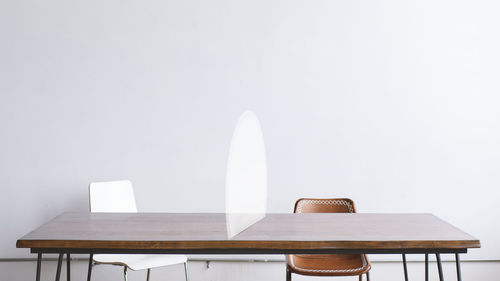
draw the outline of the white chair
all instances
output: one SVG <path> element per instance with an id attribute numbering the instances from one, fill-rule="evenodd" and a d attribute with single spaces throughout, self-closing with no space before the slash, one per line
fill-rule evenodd
<path id="1" fill-rule="evenodd" d="M 137 209 L 132 184 L 130 181 L 125 180 L 121 181 L 99 182 L 89 184 L 89 199 L 91 212 L 112 212 L 133 213 L 137 212 Z M 92 268 L 94 265 L 103 264 L 119 265 L 124 267 L 124 279 L 127 281 L 127 269 L 136 270 L 142 270 L 147 269 L 147 280 L 149 281 L 151 267 L 152 268 L 184 263 L 186 281 L 188 281 L 187 259 L 186 255 L 143 254 L 95 254 L 90 257 L 87 281 L 90 281 Z"/>

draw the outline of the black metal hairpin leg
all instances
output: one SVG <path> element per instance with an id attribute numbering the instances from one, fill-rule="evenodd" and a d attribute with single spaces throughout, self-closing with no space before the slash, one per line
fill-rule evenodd
<path id="1" fill-rule="evenodd" d="M 442 269 L 442 265 L 440 255 L 439 253 L 436 253 L 436 259 L 438 268 L 439 278 L 440 281 L 444 281 L 443 273 Z"/>
<path id="2" fill-rule="evenodd" d="M 59 254 L 57 267 L 56 276 L 55 280 L 58 281 L 60 280 L 60 276 L 62 264 L 62 262 L 64 254 L 60 253 L 62 254 Z"/>
<path id="3" fill-rule="evenodd" d="M 455 254 L 456 264 L 457 276 L 457 280 L 460 281 L 462 280 L 461 275 L 461 269 L 460 262 L 460 258 L 458 253 Z"/>
<path id="4" fill-rule="evenodd" d="M 425 255 L 425 281 L 428 281 L 429 279 L 429 255 L 427 252 Z"/>
<path id="5" fill-rule="evenodd" d="M 71 277 L 70 268 L 70 253 L 65 254 L 67 255 L 67 260 L 66 264 L 67 270 L 67 281 L 70 281 Z"/>
<path id="6" fill-rule="evenodd" d="M 90 254 L 89 261 L 88 270 L 87 281 L 90 281 L 91 280 L 91 276 L 93 263 L 93 254 Z"/>
<path id="7" fill-rule="evenodd" d="M 408 274 L 407 265 L 406 256 L 403 252 L 402 256 L 403 260 L 404 273 L 405 281 L 408 281 Z"/>
<path id="8" fill-rule="evenodd" d="M 36 281 L 40 281 L 41 269 L 41 263 L 42 257 L 42 253 L 38 253 L 37 262 L 36 280 Z"/>

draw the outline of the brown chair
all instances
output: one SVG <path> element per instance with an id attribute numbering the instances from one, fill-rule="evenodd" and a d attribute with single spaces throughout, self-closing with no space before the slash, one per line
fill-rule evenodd
<path id="1" fill-rule="evenodd" d="M 367 281 L 369 281 L 369 272 L 371 265 L 366 255 L 362 254 L 318 254 L 314 255 L 306 254 L 297 254 L 293 255 L 286 255 L 287 266 L 286 267 L 286 280 L 291 281 L 291 274 L 294 273 L 302 275 L 315 276 L 359 276 L 359 280 L 362 281 L 362 275 L 366 274 Z M 297 201 L 294 209 L 294 213 L 356 213 L 354 202 L 350 199 L 310 199 L 304 198 Z"/>

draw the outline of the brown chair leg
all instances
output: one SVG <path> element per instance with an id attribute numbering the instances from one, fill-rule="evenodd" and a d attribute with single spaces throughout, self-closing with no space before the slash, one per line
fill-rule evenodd
<path id="1" fill-rule="evenodd" d="M 362 275 L 363 274 L 359 275 L 359 281 L 362 281 Z"/>
<path id="2" fill-rule="evenodd" d="M 369 281 L 370 281 L 370 276 L 368 271 L 366 274 L 366 280 Z"/>
<path id="3" fill-rule="evenodd" d="M 291 281 L 291 272 L 288 267 L 287 265 L 286 270 L 286 281 Z"/>

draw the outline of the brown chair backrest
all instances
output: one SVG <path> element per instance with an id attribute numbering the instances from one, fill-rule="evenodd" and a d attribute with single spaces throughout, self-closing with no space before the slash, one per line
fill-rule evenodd
<path id="1" fill-rule="evenodd" d="M 303 198 L 298 200 L 295 205 L 294 213 L 356 213 L 356 210 L 354 206 L 354 202 L 350 199 L 346 198 L 322 199 Z"/>

